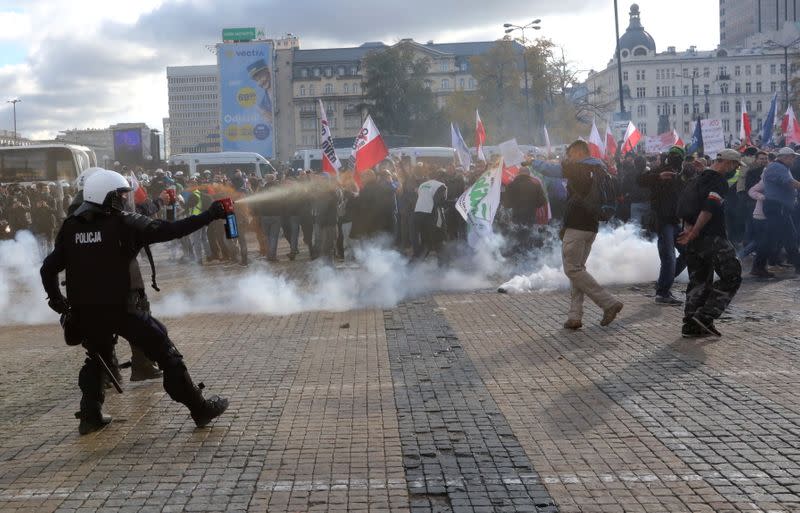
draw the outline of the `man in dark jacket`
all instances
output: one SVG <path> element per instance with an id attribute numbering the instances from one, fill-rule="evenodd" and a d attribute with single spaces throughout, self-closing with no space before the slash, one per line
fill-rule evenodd
<path id="1" fill-rule="evenodd" d="M 565 160 L 561 163 L 551 163 L 540 161 L 533 161 L 534 168 L 547 176 L 567 178 L 568 196 L 565 213 L 562 241 L 562 255 L 564 271 L 570 281 L 571 289 L 571 306 L 564 328 L 576 330 L 582 327 L 583 301 L 585 294 L 603 310 L 603 317 L 600 324 L 605 327 L 612 322 L 623 308 L 623 303 L 600 286 L 588 272 L 585 266 L 599 227 L 600 207 L 592 198 L 592 192 L 595 176 L 601 173 L 607 173 L 604 162 L 592 157 L 587 142 L 578 139 L 568 147 Z"/>
<path id="2" fill-rule="evenodd" d="M 533 178 L 529 168 L 523 166 L 516 177 L 511 181 L 506 190 L 503 198 L 505 206 L 511 210 L 511 220 L 514 225 L 513 230 L 516 245 L 515 252 L 524 252 L 530 250 L 532 245 L 532 230 L 537 220 L 537 210 L 547 204 L 547 199 L 541 183 Z"/>
<path id="3" fill-rule="evenodd" d="M 724 199 L 728 190 L 727 179 L 733 175 L 740 164 L 740 155 L 736 150 L 724 149 L 712 165 L 701 173 L 696 182 L 688 185 L 681 198 L 680 214 L 685 224 L 683 233 L 678 237 L 678 243 L 686 245 L 686 255 L 690 281 L 687 290 L 682 335 L 687 338 L 712 335 L 721 336 L 714 326 L 714 320 L 720 317 L 741 285 L 741 266 L 733 246 L 727 236 L 724 212 Z M 690 214 L 684 205 L 695 205 Z M 714 282 L 714 273 L 720 277 Z M 686 197 L 694 200 L 686 202 Z"/>
<path id="4" fill-rule="evenodd" d="M 676 259 L 675 251 L 676 247 L 675 242 L 680 232 L 680 221 L 677 214 L 677 207 L 679 196 L 684 187 L 684 183 L 681 173 L 686 150 L 678 146 L 673 146 L 668 152 L 665 164 L 659 168 L 640 175 L 638 185 L 649 188 L 651 192 L 651 209 L 655 225 L 651 227 L 658 235 L 658 248 L 661 267 L 656 287 L 655 303 L 670 305 L 679 305 L 683 303 L 672 295 L 671 290 L 675 277 L 685 270 L 685 260 L 682 255 Z"/>

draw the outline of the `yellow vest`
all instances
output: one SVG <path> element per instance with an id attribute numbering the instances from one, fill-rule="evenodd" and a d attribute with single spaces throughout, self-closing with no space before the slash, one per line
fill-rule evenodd
<path id="1" fill-rule="evenodd" d="M 197 189 L 193 191 L 193 195 L 197 198 L 197 202 L 195 206 L 191 210 L 191 215 L 198 215 L 203 212 L 202 205 L 202 195 L 201 190 Z"/>

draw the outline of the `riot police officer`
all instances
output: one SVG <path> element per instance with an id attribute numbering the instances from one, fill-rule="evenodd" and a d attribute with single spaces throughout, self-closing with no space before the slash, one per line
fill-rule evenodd
<path id="1" fill-rule="evenodd" d="M 111 417 L 102 413 L 104 399 L 103 360 L 107 361 L 113 348 L 109 341 L 116 333 L 138 347 L 164 371 L 163 388 L 172 399 L 187 406 L 197 426 L 204 426 L 223 413 L 229 400 L 215 396 L 206 399 L 192 380 L 180 354 L 168 336 L 166 327 L 146 312 L 127 308 L 131 286 L 130 262 L 145 245 L 173 240 L 188 235 L 215 220 L 225 218 L 225 212 L 220 202 L 214 202 L 206 212 L 175 222 L 160 221 L 124 211 L 124 205 L 131 188 L 124 176 L 112 171 L 98 170 L 86 179 L 82 205 L 64 221 L 55 243 L 55 249 L 45 260 L 41 269 L 41 275 L 49 306 L 59 314 L 69 314 L 73 330 L 77 334 L 88 355 L 80 372 L 78 382 L 82 393 L 79 432 L 85 434 L 101 429 L 111 421 Z M 66 270 L 66 299 L 59 288 L 58 272 Z"/>

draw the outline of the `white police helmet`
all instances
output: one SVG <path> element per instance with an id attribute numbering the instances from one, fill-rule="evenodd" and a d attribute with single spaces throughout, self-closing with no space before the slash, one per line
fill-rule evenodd
<path id="1" fill-rule="evenodd" d="M 124 202 L 121 197 L 121 194 L 132 190 L 131 186 L 127 179 L 120 174 L 111 170 L 100 169 L 89 176 L 85 183 L 83 194 L 84 201 L 122 211 L 124 208 Z"/>
<path id="2" fill-rule="evenodd" d="M 78 191 L 82 191 L 84 189 L 87 178 L 96 172 L 104 169 L 99 167 L 90 167 L 83 171 L 78 177 L 75 182 L 75 186 Z"/>

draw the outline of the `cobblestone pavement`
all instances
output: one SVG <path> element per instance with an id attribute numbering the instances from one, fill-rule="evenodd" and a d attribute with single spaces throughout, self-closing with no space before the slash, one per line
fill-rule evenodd
<path id="1" fill-rule="evenodd" d="M 231 408 L 208 429 L 196 429 L 186 411 L 167 397 L 158 382 L 126 383 L 123 396 L 109 391 L 105 408 L 116 420 L 101 432 L 80 438 L 73 414 L 78 406 L 77 372 L 82 361 L 81 350 L 64 346 L 57 326 L 5 326 L 0 331 L 0 511 L 73 512 L 221 511 L 286 512 L 322 511 L 549 512 L 800 512 L 800 348 L 797 337 L 798 280 L 746 282 L 727 317 L 717 324 L 725 338 L 690 342 L 679 337 L 680 309 L 654 305 L 647 286 L 616 289 L 627 305 L 618 321 L 608 328 L 598 327 L 600 312 L 589 307 L 582 332 L 561 330 L 568 304 L 564 291 L 509 296 L 487 291 L 412 299 L 394 308 L 337 313 L 312 312 L 286 316 L 218 314 L 165 320 L 196 381 L 205 382 L 208 392 L 231 397 Z M 181 285 L 178 270 L 167 266 L 161 276 L 162 289 Z M 289 276 L 300 277 L 300 264 L 279 264 Z M 217 267 L 215 274 L 240 273 L 241 269 Z M 130 351 L 121 343 L 120 360 L 126 360 Z"/>

